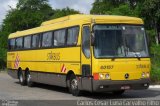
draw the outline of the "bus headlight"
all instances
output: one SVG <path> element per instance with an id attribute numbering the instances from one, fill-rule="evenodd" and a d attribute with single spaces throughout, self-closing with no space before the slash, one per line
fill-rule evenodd
<path id="1" fill-rule="evenodd" d="M 150 73 L 148 72 L 146 72 L 146 77 L 149 78 L 150 77 Z"/>
<path id="2" fill-rule="evenodd" d="M 103 79 L 104 78 L 104 74 L 101 74 L 100 72 L 99 77 L 101 79 Z"/>
<path id="3" fill-rule="evenodd" d="M 110 79 L 110 76 L 107 72 L 106 77 L 106 79 Z"/>
<path id="4" fill-rule="evenodd" d="M 108 73 L 94 73 L 93 76 L 94 80 L 101 80 L 110 79 L 110 74 Z"/>
<path id="5" fill-rule="evenodd" d="M 142 76 L 140 77 L 145 78 L 149 78 L 150 77 L 150 73 L 148 72 L 142 72 Z"/>

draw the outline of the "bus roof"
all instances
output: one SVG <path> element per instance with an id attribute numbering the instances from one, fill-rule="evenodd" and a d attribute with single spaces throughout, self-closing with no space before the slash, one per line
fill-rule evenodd
<path id="1" fill-rule="evenodd" d="M 142 26 L 143 22 L 142 19 L 134 17 L 123 16 L 109 15 L 87 15 L 81 14 L 77 14 L 75 15 L 71 15 L 55 19 L 43 22 L 41 25 L 41 26 L 34 28 L 26 30 L 20 31 L 18 31 L 9 35 L 9 38 L 13 38 L 22 36 L 35 34 L 43 32 L 51 31 L 52 30 L 56 30 L 56 29 L 68 27 L 76 25 L 80 25 L 88 23 L 102 23 L 106 24 L 104 23 L 113 24 L 138 24 L 136 25 L 141 24 Z"/>

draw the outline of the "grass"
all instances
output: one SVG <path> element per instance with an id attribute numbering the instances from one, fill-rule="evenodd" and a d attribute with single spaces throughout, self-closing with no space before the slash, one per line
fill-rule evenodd
<path id="1" fill-rule="evenodd" d="M 151 80 L 153 84 L 160 84 L 160 55 L 152 57 L 151 62 L 152 60 L 151 73 Z"/>

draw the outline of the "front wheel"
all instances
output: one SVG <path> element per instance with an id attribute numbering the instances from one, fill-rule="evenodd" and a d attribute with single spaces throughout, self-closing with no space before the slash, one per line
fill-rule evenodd
<path id="1" fill-rule="evenodd" d="M 79 96 L 80 94 L 80 90 L 78 88 L 78 82 L 75 75 L 73 73 L 70 78 L 70 88 L 69 86 L 70 92 L 71 92 L 73 96 Z"/>

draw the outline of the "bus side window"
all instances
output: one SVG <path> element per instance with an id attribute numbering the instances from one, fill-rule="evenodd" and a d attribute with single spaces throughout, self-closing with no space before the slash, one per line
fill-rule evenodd
<path id="1" fill-rule="evenodd" d="M 79 31 L 79 27 L 73 27 L 68 29 L 68 33 L 67 36 L 68 34 L 67 39 L 67 45 L 76 45 L 77 43 Z"/>
<path id="2" fill-rule="evenodd" d="M 65 44 L 66 30 L 65 29 L 61 29 L 61 30 L 54 31 L 54 46 L 64 46 Z"/>
<path id="3" fill-rule="evenodd" d="M 23 47 L 23 38 L 21 36 L 20 38 L 16 38 L 16 49 L 22 49 Z"/>
<path id="4" fill-rule="evenodd" d="M 87 58 L 90 58 L 90 30 L 89 26 L 85 26 L 83 27 L 82 40 L 82 50 L 84 54 Z"/>
<path id="5" fill-rule="evenodd" d="M 24 37 L 24 49 L 28 49 L 31 48 L 31 36 L 28 36 Z"/>
<path id="6" fill-rule="evenodd" d="M 42 47 L 51 47 L 52 45 L 52 32 L 45 32 L 47 33 L 43 33 L 42 36 Z"/>
<path id="7" fill-rule="evenodd" d="M 32 38 L 32 48 L 36 48 L 40 47 L 39 44 L 40 46 L 40 41 L 39 37 L 40 39 L 39 35 L 33 35 Z"/>
<path id="8" fill-rule="evenodd" d="M 9 42 L 8 46 L 9 48 L 7 49 L 11 50 L 14 50 L 15 48 L 15 39 L 10 39 Z"/>

